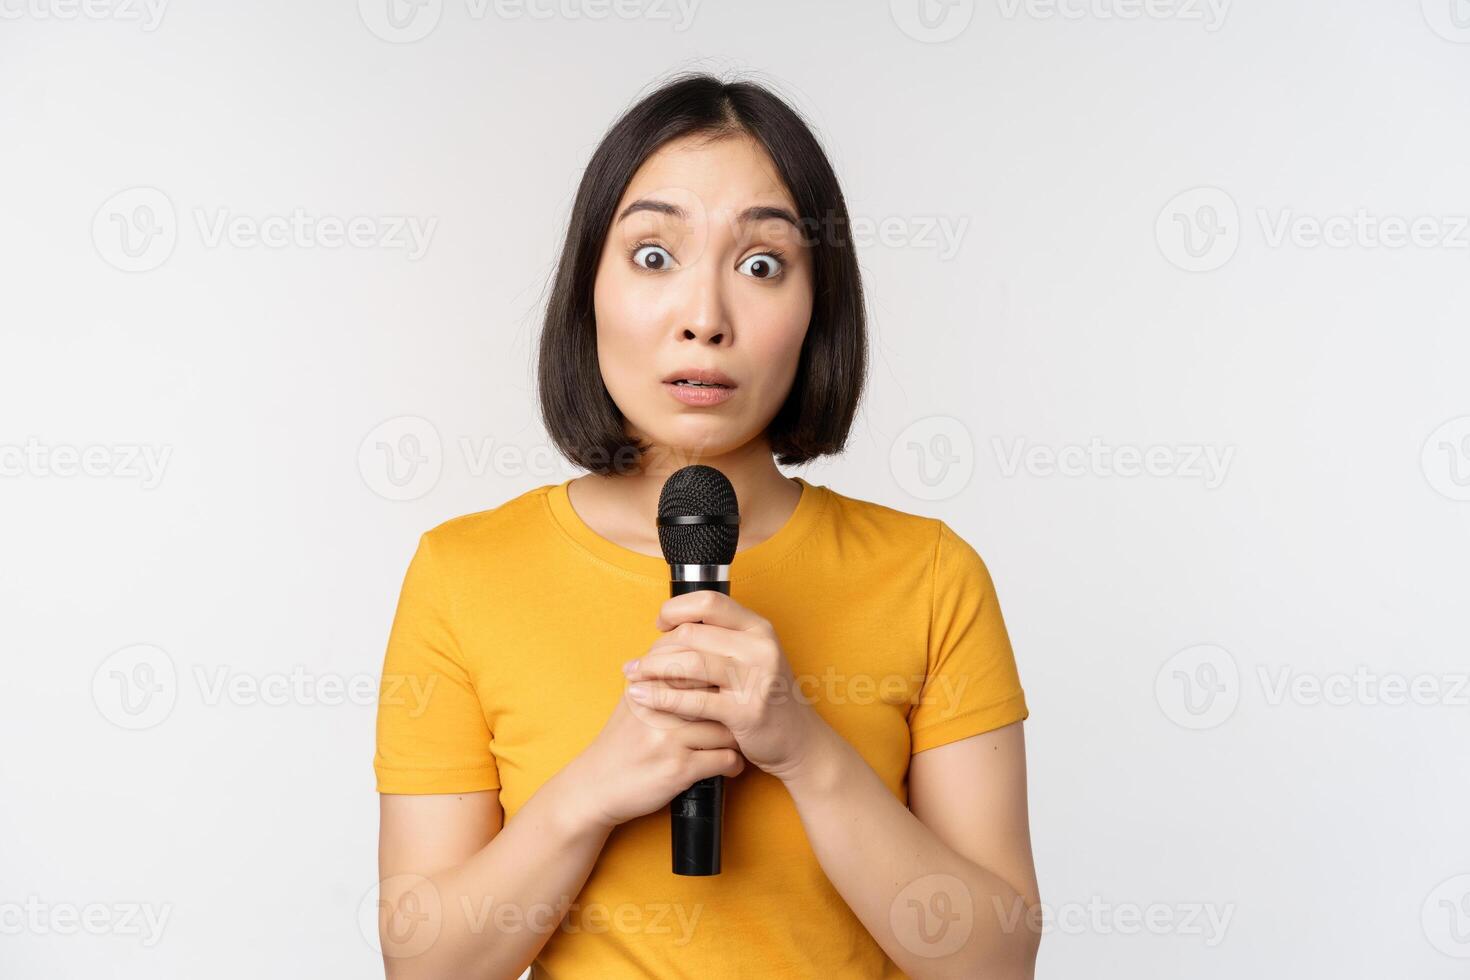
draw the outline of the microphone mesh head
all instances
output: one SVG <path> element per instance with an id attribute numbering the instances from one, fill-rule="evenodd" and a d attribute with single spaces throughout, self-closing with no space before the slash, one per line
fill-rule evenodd
<path id="1" fill-rule="evenodd" d="M 658 510 L 658 517 L 738 515 L 738 507 L 733 487 L 727 477 L 716 468 L 700 464 L 683 467 L 671 474 L 662 487 Z M 668 564 L 730 564 L 735 556 L 738 537 L 738 524 L 682 524 L 657 527 L 663 553 Z"/>

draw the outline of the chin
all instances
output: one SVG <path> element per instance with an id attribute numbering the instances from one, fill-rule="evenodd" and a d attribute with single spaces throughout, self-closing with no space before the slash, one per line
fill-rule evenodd
<path id="1" fill-rule="evenodd" d="M 744 445 L 751 437 L 732 432 L 729 424 L 706 419 L 691 419 L 687 425 L 663 425 L 650 429 L 640 429 L 644 439 L 658 446 L 664 447 L 669 454 L 681 458 L 691 458 L 697 456 L 707 458 L 722 455 Z"/>

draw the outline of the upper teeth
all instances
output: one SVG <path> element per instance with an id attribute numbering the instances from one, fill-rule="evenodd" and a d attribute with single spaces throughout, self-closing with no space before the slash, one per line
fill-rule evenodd
<path id="1" fill-rule="evenodd" d="M 680 379 L 675 383 L 682 384 L 700 386 L 722 386 L 712 382 L 703 382 L 686 379 Z"/>

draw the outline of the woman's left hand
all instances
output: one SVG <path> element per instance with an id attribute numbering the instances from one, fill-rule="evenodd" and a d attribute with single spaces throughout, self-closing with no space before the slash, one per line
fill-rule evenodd
<path id="1" fill-rule="evenodd" d="M 647 654 L 624 665 L 624 673 L 632 683 L 627 693 L 639 705 L 688 719 L 710 719 L 723 723 L 735 737 L 746 760 L 784 781 L 799 769 L 815 742 L 822 719 L 795 686 L 793 673 L 770 622 L 721 592 L 702 590 L 669 598 L 662 605 L 655 625 L 666 633 L 652 644 Z"/>

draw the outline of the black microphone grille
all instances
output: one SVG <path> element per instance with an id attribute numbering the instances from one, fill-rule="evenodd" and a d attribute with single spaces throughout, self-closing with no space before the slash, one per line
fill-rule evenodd
<path id="1" fill-rule="evenodd" d="M 696 464 L 683 467 L 669 476 L 661 490 L 658 511 L 658 532 L 662 551 L 668 564 L 730 564 L 735 556 L 738 539 L 738 506 L 733 486 L 722 472 L 711 466 Z M 707 522 L 687 523 L 668 523 L 679 518 L 707 518 Z"/>

